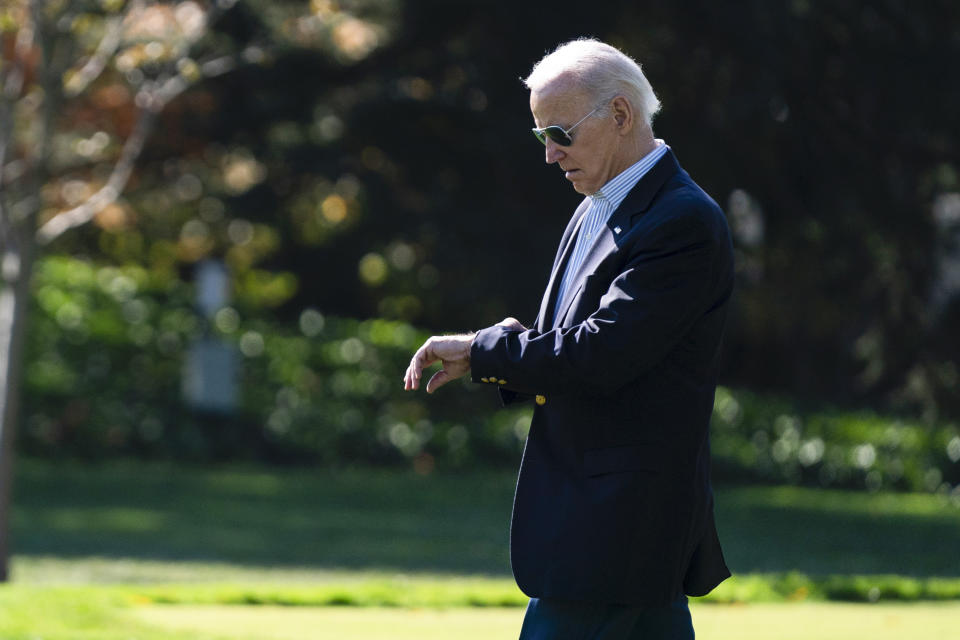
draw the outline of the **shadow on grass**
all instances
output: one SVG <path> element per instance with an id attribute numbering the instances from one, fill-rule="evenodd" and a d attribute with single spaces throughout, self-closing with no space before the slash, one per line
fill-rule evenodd
<path id="1" fill-rule="evenodd" d="M 960 508 L 944 497 L 934 495 L 854 492 L 788 487 L 719 488 L 716 493 L 718 526 L 728 563 L 737 572 L 766 572 L 795 570 L 814 575 L 843 574 L 897 574 L 917 576 L 960 576 L 960 555 L 956 550 L 960 537 Z"/>
<path id="2" fill-rule="evenodd" d="M 129 558 L 232 563 L 250 566 L 363 569 L 509 575 L 508 534 L 514 478 L 512 471 L 432 474 L 363 470 L 341 472 L 228 467 L 221 469 L 174 467 L 128 463 L 93 467 L 25 461 L 18 468 L 13 522 L 15 554 L 29 556 Z M 960 555 L 956 554 L 960 509 L 934 495 L 870 494 L 785 487 L 717 488 L 718 525 L 730 567 L 738 573 L 795 570 L 814 575 L 845 573 L 960 576 Z"/>
<path id="3" fill-rule="evenodd" d="M 509 575 L 507 548 L 513 474 L 479 473 L 460 476 L 419 476 L 411 473 L 376 471 L 239 470 L 210 470 L 127 464 L 100 467 L 56 466 L 33 462 L 20 465 L 15 489 L 14 550 L 18 555 L 127 557 L 149 559 L 198 560 L 249 565 L 330 568 L 367 568 Z"/>

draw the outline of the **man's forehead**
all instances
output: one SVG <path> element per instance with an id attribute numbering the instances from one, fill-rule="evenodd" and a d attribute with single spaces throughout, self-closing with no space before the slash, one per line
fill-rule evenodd
<path id="1" fill-rule="evenodd" d="M 530 106 L 535 118 L 578 117 L 575 113 L 582 109 L 589 102 L 583 90 L 574 82 L 558 79 L 532 92 L 530 98 Z"/>

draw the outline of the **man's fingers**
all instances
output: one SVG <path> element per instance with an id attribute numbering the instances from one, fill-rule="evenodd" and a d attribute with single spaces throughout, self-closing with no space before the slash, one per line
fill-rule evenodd
<path id="1" fill-rule="evenodd" d="M 427 393 L 432 393 L 437 389 L 450 381 L 448 373 L 444 370 L 440 370 L 434 374 L 428 382 L 426 388 Z"/>
<path id="2" fill-rule="evenodd" d="M 404 375 L 404 389 L 409 391 L 410 390 L 416 389 L 416 380 L 413 369 L 414 366 L 412 362 L 407 368 Z"/>
<path id="3" fill-rule="evenodd" d="M 405 388 L 408 390 L 418 388 L 424 365 L 422 365 L 420 360 L 416 355 L 411 361 L 407 369 L 405 377 Z"/>
<path id="4" fill-rule="evenodd" d="M 432 353 L 432 338 L 427 340 L 415 353 L 410 362 L 404 376 L 404 390 L 413 390 L 418 389 L 423 369 L 429 366 L 436 361 L 436 357 Z"/>
<path id="5" fill-rule="evenodd" d="M 431 337 L 415 352 L 404 374 L 404 390 L 418 390 L 425 369 L 440 360 L 443 365 L 443 369 L 437 373 L 428 381 L 426 391 L 431 393 L 441 386 L 466 374 L 469 370 L 469 350 L 473 335 L 461 335 L 463 336 Z"/>
<path id="6" fill-rule="evenodd" d="M 404 390 L 412 390 L 417 388 L 417 381 L 419 376 L 416 354 L 411 360 L 406 369 L 404 375 Z"/>

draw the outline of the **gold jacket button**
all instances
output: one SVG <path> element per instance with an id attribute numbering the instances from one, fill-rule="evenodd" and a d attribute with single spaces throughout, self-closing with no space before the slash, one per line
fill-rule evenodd
<path id="1" fill-rule="evenodd" d="M 480 380 L 481 382 L 485 383 L 489 382 L 489 379 L 486 377 L 481 377 Z"/>
<path id="2" fill-rule="evenodd" d="M 498 382 L 498 384 L 503 385 L 507 384 L 507 381 L 504 379 L 500 379 L 496 382 Z"/>
<path id="3" fill-rule="evenodd" d="M 545 404 L 546 400 L 545 396 L 541 395 L 537 395 L 536 394 L 535 399 L 536 404 L 541 406 Z"/>

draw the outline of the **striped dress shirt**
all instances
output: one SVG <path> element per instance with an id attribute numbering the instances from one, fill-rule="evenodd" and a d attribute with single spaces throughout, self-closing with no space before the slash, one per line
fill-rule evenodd
<path id="1" fill-rule="evenodd" d="M 563 306 L 564 299 L 568 292 L 569 280 L 576 273 L 602 227 L 636 184 L 670 148 L 662 140 L 657 139 L 655 149 L 612 179 L 595 193 L 587 196 L 590 201 L 577 233 L 575 246 L 561 281 L 554 311 L 554 324 L 559 320 L 557 316 Z"/>

